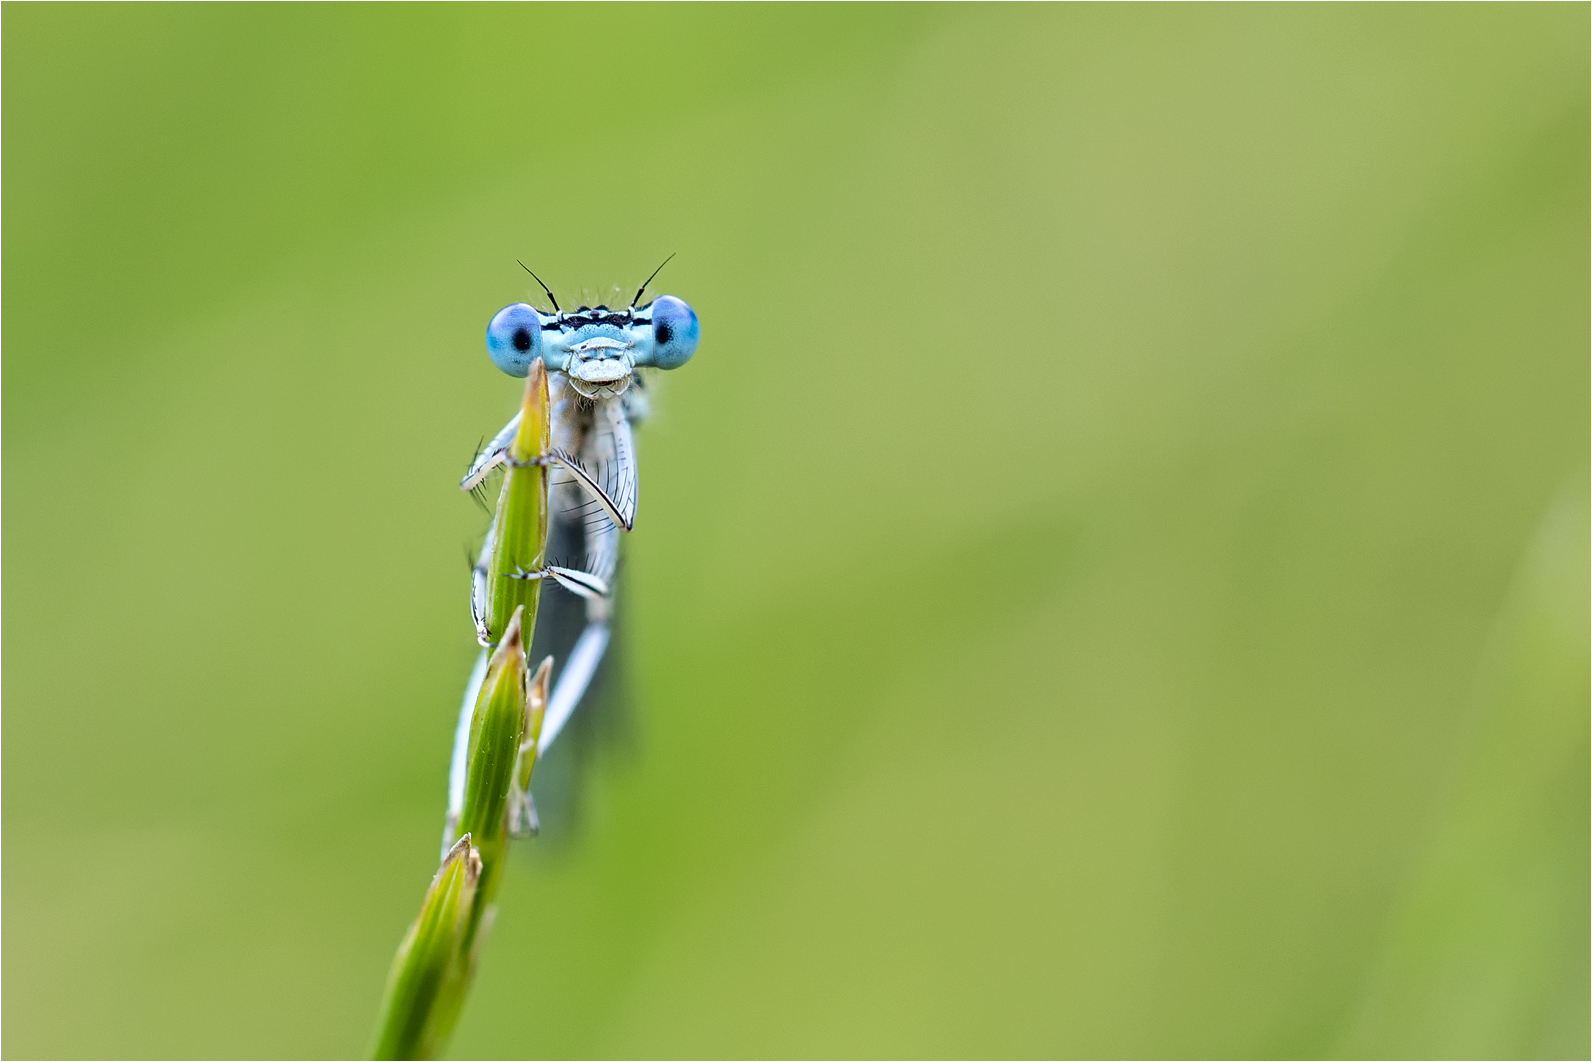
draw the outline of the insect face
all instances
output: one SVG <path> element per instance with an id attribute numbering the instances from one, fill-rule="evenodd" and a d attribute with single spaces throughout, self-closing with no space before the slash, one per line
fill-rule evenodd
<path id="1" fill-rule="evenodd" d="M 587 398 L 618 396 L 627 389 L 631 381 L 635 362 L 632 337 L 623 329 L 612 325 L 587 325 L 577 331 L 574 342 L 567 344 L 568 354 L 565 369 L 575 390 Z"/>

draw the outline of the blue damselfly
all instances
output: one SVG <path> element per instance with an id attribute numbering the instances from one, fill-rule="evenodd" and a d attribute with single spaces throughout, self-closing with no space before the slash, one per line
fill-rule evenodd
<path id="1" fill-rule="evenodd" d="M 578 600 L 584 612 L 581 632 L 564 660 L 549 696 L 536 753 L 543 755 L 580 704 L 608 648 L 621 535 L 634 527 L 638 495 L 637 467 L 632 427 L 649 413 L 645 375 L 685 364 L 696 348 L 700 329 L 694 311 L 683 301 L 668 294 L 640 303 L 656 269 L 623 309 L 600 305 L 563 312 L 550 289 L 537 278 L 552 308 L 543 312 L 526 303 L 514 303 L 495 313 L 486 330 L 486 347 L 493 363 L 510 376 L 525 378 L 533 361 L 540 357 L 548 373 L 551 448 L 540 460 L 549 467 L 552 520 L 548 538 L 561 547 L 540 570 L 513 572 L 506 577 L 549 580 Z M 489 573 L 484 559 L 493 547 L 489 535 L 471 572 L 471 612 L 482 649 L 464 694 L 451 760 L 446 837 L 450 838 L 464 798 L 465 764 L 471 715 L 485 672 L 491 646 L 485 620 Z M 463 490 L 476 490 L 504 461 L 520 420 L 518 413 L 477 455 L 460 483 Z M 534 808 L 515 816 L 523 832 L 536 832 Z"/>

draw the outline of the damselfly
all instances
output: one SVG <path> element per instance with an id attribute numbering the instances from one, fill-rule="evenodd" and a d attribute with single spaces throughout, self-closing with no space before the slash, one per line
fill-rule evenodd
<path id="1" fill-rule="evenodd" d="M 563 312 L 550 289 L 537 278 L 553 309 L 542 312 L 523 302 L 500 309 L 487 326 L 486 347 L 494 364 L 510 376 L 525 378 L 534 359 L 540 358 L 548 372 L 551 421 L 550 486 L 552 521 L 548 538 L 563 547 L 541 571 L 515 573 L 512 577 L 551 580 L 584 606 L 583 628 L 563 663 L 548 701 L 536 750 L 540 757 L 559 735 L 590 685 L 609 643 L 620 537 L 635 525 L 638 480 L 632 426 L 648 414 L 644 370 L 677 368 L 692 357 L 700 331 L 695 312 L 683 301 L 668 294 L 640 303 L 657 269 L 622 310 L 587 306 Z M 480 559 L 471 570 L 471 612 L 482 649 L 465 691 L 449 769 L 448 836 L 463 804 L 466 760 L 472 711 L 485 674 L 490 644 L 485 619 L 488 571 Z M 461 489 L 474 490 L 504 461 L 520 420 L 518 413 L 476 456 L 461 482 Z M 477 556 L 484 559 L 492 549 L 490 539 Z M 529 829 L 535 831 L 533 809 Z"/>

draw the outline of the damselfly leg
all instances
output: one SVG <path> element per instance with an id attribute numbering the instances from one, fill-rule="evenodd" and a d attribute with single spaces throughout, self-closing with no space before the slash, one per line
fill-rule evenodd
<path id="1" fill-rule="evenodd" d="M 583 557 L 552 557 L 540 570 L 506 573 L 506 578 L 547 579 L 583 601 L 585 626 L 565 658 L 548 701 L 536 754 L 543 754 L 562 731 L 596 676 L 610 641 L 614 575 L 618 565 L 620 533 L 633 525 L 638 495 L 634 443 L 627 396 L 587 400 L 558 375 L 550 379 L 552 453 L 533 459 L 551 467 L 552 541 L 583 543 Z M 452 819 L 462 806 L 464 774 L 470 722 L 490 646 L 485 620 L 489 573 L 486 561 L 492 547 L 490 530 L 472 570 L 471 612 L 483 650 L 462 702 L 450 767 L 449 814 Z M 466 491 L 482 483 L 494 468 L 508 462 L 507 445 L 517 427 L 516 417 L 475 460 L 460 484 Z M 534 830 L 536 811 L 525 794 L 526 806 L 515 818 Z"/>

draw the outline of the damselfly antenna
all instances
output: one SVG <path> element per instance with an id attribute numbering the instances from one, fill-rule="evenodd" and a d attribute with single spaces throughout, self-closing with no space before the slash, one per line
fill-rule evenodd
<path id="1" fill-rule="evenodd" d="M 673 252 L 644 282 L 638 290 L 635 296 L 631 301 L 630 305 L 633 309 L 640 300 L 642 295 L 650 283 L 675 255 Z"/>
<path id="2" fill-rule="evenodd" d="M 532 271 L 521 262 L 517 260 L 517 264 L 520 264 L 522 268 L 534 278 L 548 296 L 555 312 L 562 312 L 556 300 L 556 298 L 544 282 Z"/>

